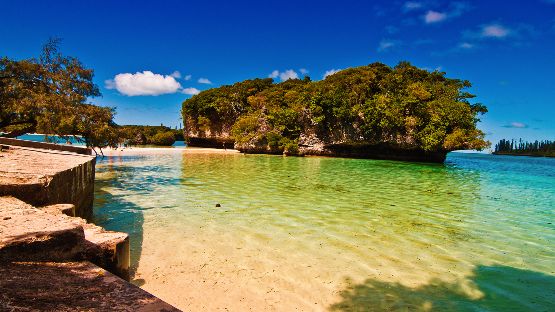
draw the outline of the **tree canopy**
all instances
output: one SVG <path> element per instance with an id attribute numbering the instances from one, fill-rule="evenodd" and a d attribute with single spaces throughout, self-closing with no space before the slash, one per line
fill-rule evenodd
<path id="1" fill-rule="evenodd" d="M 113 116 L 115 111 L 111 108 L 98 106 L 87 103 L 88 98 L 100 96 L 99 88 L 93 83 L 93 70 L 87 68 L 76 58 L 62 55 L 58 50 L 59 39 L 50 39 L 43 47 L 41 55 L 37 58 L 21 60 L 14 60 L 7 57 L 0 58 L 0 131 L 5 136 L 13 137 L 26 133 L 38 132 L 63 136 L 72 135 L 78 135 L 82 137 L 87 145 L 101 147 L 115 145 L 117 141 L 117 134 L 114 127 Z"/>
<path id="2" fill-rule="evenodd" d="M 343 70 L 314 83 L 310 78 L 289 80 L 275 84 L 269 79 L 248 80 L 229 86 L 225 86 L 204 91 L 183 103 L 182 114 L 189 135 L 208 135 L 229 132 L 237 144 L 265 145 L 274 150 L 295 153 L 302 138 L 314 136 L 326 144 L 334 143 L 375 145 L 386 144 L 402 148 L 429 151 L 448 151 L 460 149 L 482 149 L 490 145 L 484 138 L 484 133 L 476 127 L 480 116 L 488 111 L 483 104 L 469 102 L 476 96 L 466 91 L 472 85 L 465 80 L 447 78 L 443 72 L 430 72 L 416 67 L 407 62 L 402 62 L 393 68 L 380 63 Z"/>

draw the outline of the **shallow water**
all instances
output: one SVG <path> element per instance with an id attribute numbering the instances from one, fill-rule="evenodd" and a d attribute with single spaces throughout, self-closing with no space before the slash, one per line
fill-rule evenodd
<path id="1" fill-rule="evenodd" d="M 380 311 L 401 310 L 530 311 L 555 310 L 555 198 L 555 159 L 450 153 L 445 165 L 369 160 L 309 157 L 301 158 L 261 155 L 172 153 L 166 154 L 111 157 L 98 161 L 94 221 L 107 229 L 130 232 L 135 283 L 183 309 L 192 310 L 294 310 Z"/>

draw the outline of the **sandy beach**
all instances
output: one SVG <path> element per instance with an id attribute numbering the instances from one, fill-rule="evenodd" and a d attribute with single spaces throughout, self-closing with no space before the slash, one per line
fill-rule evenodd
<path id="1" fill-rule="evenodd" d="M 211 148 L 189 147 L 129 147 L 127 148 L 119 148 L 115 149 L 111 148 L 107 148 L 102 150 L 105 156 L 122 156 L 129 155 L 127 156 L 140 155 L 156 155 L 179 154 L 236 154 L 241 153 L 234 149 L 221 149 Z"/>

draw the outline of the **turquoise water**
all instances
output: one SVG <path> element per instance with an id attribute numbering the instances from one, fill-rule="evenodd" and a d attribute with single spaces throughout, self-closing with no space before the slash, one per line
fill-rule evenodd
<path id="1" fill-rule="evenodd" d="M 371 160 L 309 157 L 301 158 L 261 155 L 184 153 L 108 157 L 98 161 L 94 221 L 105 228 L 131 233 L 134 282 L 181 308 L 194 310 L 221 309 L 242 310 L 252 306 L 266 310 L 388 311 L 392 310 L 521 311 L 550 311 L 555 310 L 555 172 L 555 159 L 451 153 L 444 165 Z"/>
<path id="2" fill-rule="evenodd" d="M 45 142 L 45 135 L 41 134 L 27 134 L 17 137 L 17 139 L 33 141 L 41 142 Z M 68 141 L 57 136 L 49 136 L 49 138 L 50 142 L 60 144 L 67 144 Z M 80 146 L 84 146 L 85 144 L 86 143 L 80 142 L 75 138 L 70 136 L 69 141 L 72 145 Z M 174 147 L 179 147 L 181 148 L 186 146 L 185 142 L 183 141 L 176 141 L 173 146 Z M 151 147 L 156 147 L 154 146 L 148 146 Z"/>

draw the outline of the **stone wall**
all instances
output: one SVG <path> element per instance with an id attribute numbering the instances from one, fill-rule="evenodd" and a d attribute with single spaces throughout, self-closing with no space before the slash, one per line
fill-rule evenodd
<path id="1" fill-rule="evenodd" d="M 96 157 L 60 151 L 29 148 L 11 145 L 0 154 L 0 196 L 13 196 L 27 203 L 37 207 L 55 204 L 75 204 L 75 215 L 87 219 L 92 218 L 92 208 L 94 192 L 95 166 Z"/>

